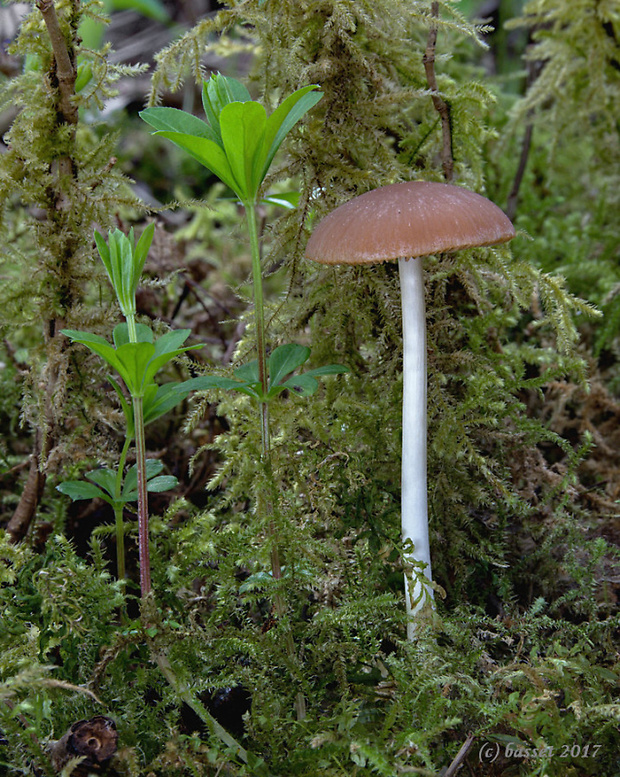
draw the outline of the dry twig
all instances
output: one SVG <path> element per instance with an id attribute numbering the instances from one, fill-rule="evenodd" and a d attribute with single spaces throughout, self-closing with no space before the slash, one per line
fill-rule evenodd
<path id="1" fill-rule="evenodd" d="M 443 140 L 442 147 L 442 165 L 444 177 L 447 183 L 452 181 L 454 164 L 453 155 L 450 105 L 441 97 L 438 89 L 434 66 L 436 45 L 438 29 L 437 24 L 433 22 L 430 28 L 425 53 L 422 59 L 433 103 L 441 119 L 442 135 Z M 432 2 L 431 11 L 433 17 L 438 18 L 439 11 L 438 2 Z"/>

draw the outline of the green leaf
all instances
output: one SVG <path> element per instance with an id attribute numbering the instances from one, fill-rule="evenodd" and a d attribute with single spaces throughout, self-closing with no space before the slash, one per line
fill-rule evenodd
<path id="1" fill-rule="evenodd" d="M 83 481 L 66 481 L 55 487 L 59 492 L 68 496 L 74 501 L 89 499 L 100 498 L 111 504 L 113 503 L 107 494 L 94 484 Z"/>
<path id="2" fill-rule="evenodd" d="M 198 161 L 219 177 L 221 181 L 236 193 L 242 200 L 242 195 L 223 148 L 215 142 L 203 137 L 195 137 L 191 135 L 164 131 L 155 133 L 169 139 L 179 147 L 186 151 Z"/>
<path id="3" fill-rule="evenodd" d="M 123 501 L 134 501 L 138 498 L 137 489 L 137 465 L 134 464 L 126 473 L 122 491 L 122 495 Z M 158 475 L 164 469 L 162 461 L 154 459 L 146 459 L 145 471 L 147 482 Z"/>
<path id="4" fill-rule="evenodd" d="M 332 364 L 309 370 L 303 375 L 314 376 L 333 375 L 346 373 L 350 372 L 349 368 L 341 364 Z"/>
<path id="5" fill-rule="evenodd" d="M 240 188 L 234 189 L 244 202 L 254 202 L 259 188 L 266 172 L 263 172 L 266 153 L 264 139 L 267 122 L 267 115 L 264 107 L 258 102 L 234 102 L 224 106 L 220 116 L 220 125 L 223 145 L 231 168 Z"/>
<path id="6" fill-rule="evenodd" d="M 168 131 L 192 136 L 205 138 L 221 146 L 221 136 L 208 124 L 199 118 L 185 111 L 168 107 L 152 107 L 142 111 L 138 114 L 144 121 L 160 132 Z"/>
<path id="7" fill-rule="evenodd" d="M 234 370 L 235 376 L 241 381 L 245 383 L 260 383 L 258 364 L 258 360 L 253 360 Z"/>
<path id="8" fill-rule="evenodd" d="M 133 252 L 133 289 L 135 294 L 144 266 L 148 252 L 150 248 L 154 235 L 155 225 L 153 221 L 144 229 L 137 243 Z"/>
<path id="9" fill-rule="evenodd" d="M 220 115 L 224 107 L 233 102 L 245 102 L 250 101 L 251 97 L 246 87 L 239 80 L 217 74 L 213 74 L 208 81 L 203 82 L 202 100 L 206 118 L 216 136 L 218 144 L 223 147 L 220 124 Z"/>
<path id="10" fill-rule="evenodd" d="M 122 311 L 126 317 L 135 313 L 135 301 L 131 291 L 131 280 L 133 276 L 131 264 L 132 254 L 130 240 L 118 229 L 108 233 L 109 262 L 108 273 Z"/>
<path id="11" fill-rule="evenodd" d="M 290 210 L 294 209 L 298 206 L 300 198 L 300 193 L 295 191 L 294 192 L 276 193 L 263 197 L 260 201 L 261 203 L 275 205 Z"/>
<path id="12" fill-rule="evenodd" d="M 143 402 L 143 417 L 145 425 L 157 419 L 173 408 L 187 397 L 192 389 L 183 383 L 175 382 L 170 382 L 158 387 L 154 384 L 150 384 L 146 387 Z"/>
<path id="13" fill-rule="evenodd" d="M 281 391 L 288 389 L 301 396 L 310 396 L 315 393 L 319 385 L 317 380 L 313 377 L 305 373 L 303 373 L 287 380 L 279 385 L 274 387 L 273 392 L 273 396 Z M 269 394 L 272 395 L 271 388 Z"/>
<path id="14" fill-rule="evenodd" d="M 319 102 L 324 93 L 313 91 L 318 89 L 318 85 L 310 85 L 302 88 L 287 97 L 274 111 L 269 117 L 267 121 L 265 136 L 265 143 L 266 155 L 264 160 L 261 180 L 264 178 L 278 149 L 286 136 L 299 120 L 315 105 Z"/>
<path id="15" fill-rule="evenodd" d="M 155 342 L 155 356 L 158 357 L 163 354 L 171 353 L 178 350 L 188 338 L 191 333 L 191 329 L 181 329 L 177 330 L 170 330 L 160 337 Z M 192 349 L 200 346 L 190 346 Z"/>
<path id="16" fill-rule="evenodd" d="M 81 61 L 78 57 L 78 66 L 74 89 L 77 95 L 92 79 L 92 66 L 90 62 Z"/>
<path id="17" fill-rule="evenodd" d="M 135 437 L 135 425 L 134 421 L 133 408 L 132 404 L 127 401 L 121 387 L 118 383 L 112 376 L 108 375 L 108 379 L 116 392 L 124 414 L 126 423 L 126 435 L 129 439 Z M 143 407 L 146 403 L 146 398 L 143 402 Z"/>
<path id="18" fill-rule="evenodd" d="M 117 324 L 113 331 L 113 338 L 116 348 L 130 342 L 129 333 L 129 329 L 127 323 L 124 322 Z M 144 324 L 138 324 L 135 325 L 138 342 L 148 342 L 153 343 L 154 339 L 153 333 L 150 327 Z"/>
<path id="19" fill-rule="evenodd" d="M 167 333 L 155 341 L 155 348 L 153 356 L 149 362 L 144 377 L 144 384 L 151 383 L 156 373 L 167 363 L 182 353 L 202 347 L 201 344 L 180 347 L 192 331 L 187 329 L 185 330 L 174 330 Z"/>
<path id="20" fill-rule="evenodd" d="M 85 473 L 86 478 L 87 478 L 107 492 L 112 499 L 115 497 L 117 473 L 109 468 L 102 468 Z"/>
<path id="21" fill-rule="evenodd" d="M 103 236 L 99 232 L 95 231 L 94 235 L 97 248 L 107 273 L 110 278 L 112 278 L 112 271 L 110 263 L 110 253 L 109 248 Z"/>
<path id="22" fill-rule="evenodd" d="M 260 400 L 261 396 L 256 387 L 260 387 L 260 382 L 257 383 L 233 379 L 222 376 L 211 376 L 205 375 L 185 381 L 183 385 L 188 386 L 190 391 L 208 391 L 213 389 L 230 390 L 237 391 L 248 395 L 255 399 Z"/>
<path id="23" fill-rule="evenodd" d="M 309 347 L 296 344 L 286 344 L 276 347 L 270 356 L 268 363 L 270 388 L 276 386 L 290 373 L 307 361 L 310 355 L 311 351 Z"/>
<path id="24" fill-rule="evenodd" d="M 107 244 L 101 233 L 95 232 L 95 241 L 100 255 L 118 299 L 119 304 L 124 315 L 128 317 L 135 315 L 135 295 L 154 233 L 155 226 L 153 222 L 146 227 L 137 245 L 134 245 L 134 235 L 132 227 L 128 236 L 118 229 L 109 230 Z"/>
<path id="25" fill-rule="evenodd" d="M 101 357 L 111 366 L 123 376 L 123 363 L 118 359 L 117 353 L 112 345 L 102 337 L 86 332 L 82 332 L 74 330 L 61 330 L 63 334 L 70 338 L 73 342 L 77 342 L 82 344 Z"/>
<path id="26" fill-rule="evenodd" d="M 175 476 L 167 475 L 169 476 L 158 476 L 147 482 L 147 489 L 149 492 L 160 493 L 176 487 L 179 481 Z"/>
<path id="27" fill-rule="evenodd" d="M 310 370 L 299 375 L 290 377 L 288 380 L 280 382 L 279 385 L 270 386 L 269 397 L 275 396 L 280 390 L 288 389 L 301 396 L 310 396 L 315 393 L 319 385 L 316 377 L 328 375 L 334 375 L 350 372 L 346 366 L 338 364 L 332 364 Z"/>
<path id="28" fill-rule="evenodd" d="M 116 368 L 123 379 L 132 397 L 140 397 L 144 395 L 144 389 L 147 384 L 152 382 L 151 377 L 147 377 L 151 367 L 155 350 L 154 344 L 146 342 L 133 343 L 129 342 L 122 345 L 115 351 L 119 364 Z"/>
<path id="29" fill-rule="evenodd" d="M 157 130 L 157 134 L 167 138 L 186 151 L 221 179 L 246 204 L 255 202 L 256 196 L 277 151 L 288 132 L 322 97 L 322 93 L 316 91 L 317 85 L 306 86 L 287 97 L 269 117 L 261 103 L 252 100 L 246 87 L 238 80 L 214 74 L 203 86 L 203 104 L 207 121 L 203 122 L 190 114 L 170 108 L 150 108 L 140 113 L 141 117 Z"/>
<path id="30" fill-rule="evenodd" d="M 183 390 L 187 389 L 187 393 L 194 391 L 206 391 L 214 389 L 221 389 L 226 390 L 238 387 L 238 381 L 233 379 L 221 376 L 216 376 L 204 375 L 199 377 L 193 378 L 183 382 L 180 386 L 184 386 Z"/>
<path id="31" fill-rule="evenodd" d="M 126 9 L 133 10 L 148 18 L 151 18 L 164 24 L 170 21 L 170 17 L 166 9 L 159 0 L 112 0 L 112 7 L 116 10 L 122 10 Z"/>
<path id="32" fill-rule="evenodd" d="M 89 348 L 90 345 L 107 346 L 113 348 L 106 339 L 98 335 L 87 332 L 75 330 L 64 329 L 60 332 L 75 342 L 79 342 L 88 345 Z"/>

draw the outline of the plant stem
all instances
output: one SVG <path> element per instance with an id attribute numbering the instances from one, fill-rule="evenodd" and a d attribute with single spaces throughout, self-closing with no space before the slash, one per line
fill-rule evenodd
<path id="1" fill-rule="evenodd" d="M 256 203 L 244 203 L 247 220 L 251 251 L 253 284 L 255 309 L 255 321 L 258 369 L 263 396 L 267 396 L 268 380 L 264 312 L 264 301 L 256 209 Z M 268 405 L 267 401 L 261 401 L 260 406 L 262 466 L 267 488 L 259 493 L 257 506 L 260 513 L 269 517 L 268 529 L 272 542 L 270 558 L 273 579 L 278 582 L 282 577 L 277 527 L 274 518 L 276 512 L 274 508 L 277 499 L 271 465 Z M 274 597 L 274 608 L 279 621 L 284 616 L 286 608 L 281 592 L 277 591 Z M 296 652 L 292 631 L 287 627 L 285 638 L 288 653 L 292 662 L 296 662 Z M 298 720 L 305 719 L 306 707 L 304 695 L 301 691 L 297 695 L 295 705 Z"/>
<path id="2" fill-rule="evenodd" d="M 264 310 L 264 301 L 257 220 L 255 203 L 244 203 L 247 220 L 251 251 L 255 314 L 255 320 L 257 355 L 259 377 L 263 395 L 267 394 L 268 387 Z M 268 403 L 264 400 L 260 405 L 262 453 L 264 461 L 268 462 L 270 455 L 270 444 L 268 410 Z"/>
<path id="3" fill-rule="evenodd" d="M 259 377 L 263 396 L 267 395 L 268 385 L 264 311 L 264 301 L 256 209 L 255 203 L 249 203 L 245 205 L 251 251 L 253 284 L 255 308 L 255 322 L 258 366 Z M 268 405 L 267 401 L 260 401 L 260 408 L 262 463 L 267 481 L 270 485 L 273 481 L 271 468 Z M 273 578 L 278 581 L 281 577 L 281 566 L 277 538 L 277 530 L 272 516 L 269 525 L 269 531 L 272 539 L 271 562 Z M 270 495 L 266 494 L 261 500 L 265 513 L 273 514 L 273 504 Z M 277 615 L 282 616 L 284 607 L 279 594 L 277 594 L 275 603 Z"/>
<path id="4" fill-rule="evenodd" d="M 143 396 L 132 396 L 136 442 L 137 483 L 138 487 L 138 526 L 140 579 L 141 595 L 143 599 L 150 593 L 151 587 L 148 527 L 148 501 L 146 471 L 146 451 L 143 412 Z"/>
<path id="5" fill-rule="evenodd" d="M 128 333 L 129 341 L 133 343 L 137 343 L 137 333 L 135 321 L 135 317 L 132 313 L 125 316 L 128 329 Z"/>
<path id="6" fill-rule="evenodd" d="M 125 577 L 125 558 L 124 537 L 123 514 L 123 506 L 120 502 L 125 464 L 127 455 L 132 438 L 127 436 L 122 450 L 120 455 L 115 485 L 115 499 L 116 503 L 114 507 L 115 518 L 116 536 L 117 574 L 117 579 L 123 581 Z"/>

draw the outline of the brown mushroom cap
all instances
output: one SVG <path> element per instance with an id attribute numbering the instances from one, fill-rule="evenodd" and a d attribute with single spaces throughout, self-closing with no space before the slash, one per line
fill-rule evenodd
<path id="1" fill-rule="evenodd" d="M 491 245 L 506 242 L 515 236 L 514 226 L 500 208 L 483 196 L 458 186 L 435 182 L 416 181 L 387 185 L 358 196 L 337 208 L 325 217 L 314 230 L 305 251 L 307 258 L 326 264 L 359 264 L 414 257 L 471 247 Z"/>

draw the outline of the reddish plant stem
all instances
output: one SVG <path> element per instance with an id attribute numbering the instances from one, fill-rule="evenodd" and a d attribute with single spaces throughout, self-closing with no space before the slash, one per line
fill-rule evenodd
<path id="1" fill-rule="evenodd" d="M 146 450 L 143 411 L 143 398 L 135 395 L 132 399 L 134 414 L 138 492 L 138 535 L 141 596 L 143 600 L 150 592 L 151 588 L 150 560 L 148 520 L 148 497 L 146 473 Z"/>

